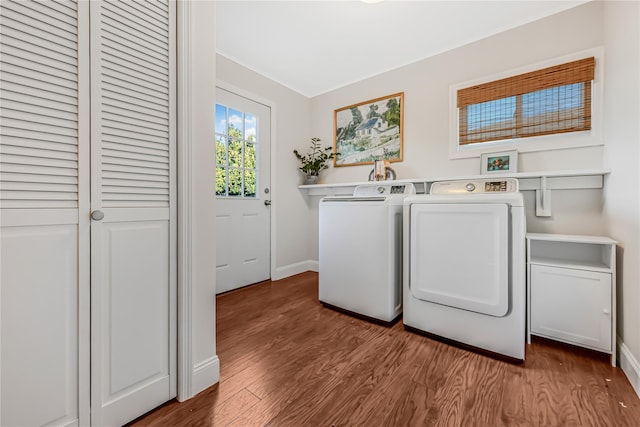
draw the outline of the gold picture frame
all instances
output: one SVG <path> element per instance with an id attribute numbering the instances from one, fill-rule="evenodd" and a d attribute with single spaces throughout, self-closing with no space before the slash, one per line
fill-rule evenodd
<path id="1" fill-rule="evenodd" d="M 334 110 L 334 167 L 338 167 L 373 164 L 375 160 L 386 160 L 390 162 L 398 162 L 403 160 L 403 134 L 404 92 L 373 99 Z"/>

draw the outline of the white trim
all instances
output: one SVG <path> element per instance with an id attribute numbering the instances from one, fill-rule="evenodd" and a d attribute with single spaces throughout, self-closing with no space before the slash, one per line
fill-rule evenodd
<path id="1" fill-rule="evenodd" d="M 178 181 L 177 193 L 178 199 L 177 205 L 178 227 L 178 263 L 177 267 L 178 277 L 178 307 L 177 326 L 178 330 L 177 379 L 177 401 L 183 401 L 193 397 L 192 344 L 192 217 L 191 209 L 192 205 L 192 162 L 191 129 L 192 115 L 191 106 L 192 88 L 191 75 L 188 71 L 191 60 L 191 2 L 181 0 L 177 5 L 177 19 L 178 91 L 177 95 L 178 109 L 177 173 Z"/>
<path id="2" fill-rule="evenodd" d="M 228 91 L 270 108 L 270 130 L 271 128 L 270 140 L 270 198 L 272 202 L 270 213 L 270 276 L 272 280 L 279 280 L 274 278 L 277 276 L 276 269 L 277 269 L 276 250 L 276 225 L 277 203 L 273 204 L 276 194 L 276 154 L 276 104 L 272 101 L 220 79 L 216 79 L 216 86 L 221 89 Z"/>
<path id="3" fill-rule="evenodd" d="M 499 151 L 517 150 L 521 153 L 530 152 L 604 145 L 602 133 L 604 49 L 599 47 L 589 49 L 550 59 L 523 67 L 456 84 L 450 86 L 449 117 L 449 159 L 455 159 L 477 157 L 486 152 Z M 460 147 L 458 141 L 458 122 L 457 91 L 463 88 L 496 80 L 584 58 L 590 56 L 596 57 L 595 77 L 592 86 L 592 130 L 588 131 L 540 136 L 470 145 L 465 147 Z"/>
<path id="4" fill-rule="evenodd" d="M 177 188 L 177 82 L 177 13 L 176 2 L 169 2 L 169 50 L 174 53 L 169 55 L 169 90 L 170 94 L 169 105 L 169 138 L 170 156 L 169 171 L 170 197 L 169 220 L 169 290 L 169 336 L 170 350 L 169 354 L 170 394 L 173 397 L 177 396 L 177 355 L 178 351 L 177 342 L 178 325 L 177 320 L 177 281 L 178 277 L 177 266 Z"/>
<path id="5" fill-rule="evenodd" d="M 78 2 L 77 6 L 78 40 L 78 194 L 78 208 L 76 212 L 79 232 L 78 239 L 78 344 L 78 425 L 90 425 L 91 419 L 91 279 L 91 248 L 90 231 L 91 161 L 91 137 L 90 52 L 90 8 L 88 2 Z M 54 218 L 60 214 L 49 210 L 37 210 L 45 217 Z M 16 215 L 20 215 L 19 210 L 10 210 Z M 65 208 L 57 211 L 67 211 Z"/>
<path id="6" fill-rule="evenodd" d="M 634 356 L 629 349 L 618 336 L 619 356 L 620 361 L 619 365 L 628 378 L 638 397 L 640 397 L 640 363 Z"/>
<path id="7" fill-rule="evenodd" d="M 211 385 L 219 382 L 220 363 L 217 355 L 203 361 L 195 366 L 192 373 L 192 387 L 191 391 L 193 396 L 210 387 Z"/>
<path id="8" fill-rule="evenodd" d="M 272 275 L 272 280 L 279 280 L 298 274 L 308 271 L 319 272 L 319 265 L 318 261 L 314 260 L 307 260 L 282 267 L 275 268 L 275 274 Z"/>

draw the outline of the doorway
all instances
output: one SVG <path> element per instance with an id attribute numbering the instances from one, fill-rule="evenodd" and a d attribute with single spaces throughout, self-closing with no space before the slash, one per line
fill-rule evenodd
<path id="1" fill-rule="evenodd" d="M 270 107 L 228 90 L 217 87 L 216 92 L 216 191 L 217 204 L 216 217 L 216 272 L 217 294 L 265 280 L 270 279 L 271 249 L 271 211 L 270 167 L 271 125 L 271 111 Z"/>

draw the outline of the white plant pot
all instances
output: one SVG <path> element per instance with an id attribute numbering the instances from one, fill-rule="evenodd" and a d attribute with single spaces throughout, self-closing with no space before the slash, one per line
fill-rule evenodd
<path id="1" fill-rule="evenodd" d="M 306 175 L 304 179 L 304 185 L 313 185 L 318 183 L 319 181 L 319 176 L 317 175 Z"/>

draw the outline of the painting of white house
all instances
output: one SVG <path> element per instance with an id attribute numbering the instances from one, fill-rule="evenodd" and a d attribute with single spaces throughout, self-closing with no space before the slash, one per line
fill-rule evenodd
<path id="1" fill-rule="evenodd" d="M 334 121 L 334 149 L 337 154 L 334 158 L 334 166 L 349 166 L 361 164 L 371 164 L 376 160 L 387 160 L 393 162 L 401 161 L 403 150 L 403 93 L 397 93 L 335 110 Z"/>

